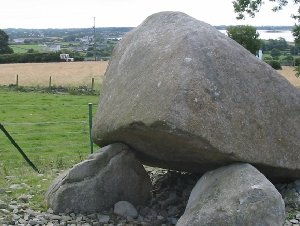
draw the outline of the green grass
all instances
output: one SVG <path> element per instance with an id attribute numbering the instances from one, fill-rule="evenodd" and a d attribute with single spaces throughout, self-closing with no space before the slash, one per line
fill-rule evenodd
<path id="1" fill-rule="evenodd" d="M 8 191 L 3 194 L 0 193 L 0 200 L 6 201 L 15 200 L 22 194 L 30 192 L 33 196 L 29 203 L 36 209 L 44 209 L 45 205 L 43 201 L 45 192 L 59 172 L 66 169 L 83 160 L 90 153 L 89 138 L 88 111 L 88 103 L 94 103 L 93 113 L 96 112 L 96 105 L 98 101 L 98 96 L 87 96 L 38 93 L 36 92 L 23 93 L 0 88 L 0 121 L 15 140 L 43 175 L 36 173 L 24 160 L 18 151 L 10 142 L 4 134 L 0 130 L 0 188 Z M 23 184 L 29 185 L 19 190 L 13 190 L 9 188 L 12 184 Z"/>
<path id="2" fill-rule="evenodd" d="M 43 47 L 40 45 L 21 44 L 23 45 L 18 44 L 20 45 L 11 45 L 9 46 L 13 49 L 14 53 L 28 53 L 26 52 L 30 49 L 32 49 L 37 52 L 43 52 Z"/>

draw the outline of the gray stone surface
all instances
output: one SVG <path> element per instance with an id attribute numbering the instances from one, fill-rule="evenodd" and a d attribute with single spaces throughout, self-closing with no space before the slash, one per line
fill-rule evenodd
<path id="1" fill-rule="evenodd" d="M 300 180 L 295 180 L 297 181 L 294 181 L 296 191 L 299 193 L 300 193 Z"/>
<path id="2" fill-rule="evenodd" d="M 0 209 L 7 209 L 8 208 L 8 204 L 1 200 L 0 201 Z"/>
<path id="3" fill-rule="evenodd" d="M 136 151 L 139 157 L 146 164 L 168 168 L 202 173 L 235 162 L 248 162 L 254 165 L 272 180 L 297 179 L 300 174 L 300 92 L 268 65 L 261 61 L 237 43 L 207 24 L 179 12 L 162 12 L 149 17 L 139 26 L 123 38 L 115 48 L 104 79 L 100 102 L 93 129 L 93 141 L 101 146 L 116 142 L 126 143 Z"/>
<path id="4" fill-rule="evenodd" d="M 177 226 L 211 226 L 215 225 L 224 226 L 238 226 L 242 225 L 247 226 L 283 226 L 285 219 L 285 206 L 281 196 L 272 183 L 265 178 L 259 171 L 249 164 L 234 164 L 229 166 L 224 167 L 208 172 L 202 176 L 193 189 L 188 202 L 185 212 L 178 221 Z"/>
<path id="5" fill-rule="evenodd" d="M 299 185 L 299 180 L 298 180 L 293 183 L 286 185 L 277 186 L 278 188 L 278 189 L 282 195 L 285 204 L 287 208 L 299 209 L 300 207 L 300 195 L 298 190 L 297 189 Z"/>
<path id="6" fill-rule="evenodd" d="M 129 217 L 136 218 L 138 215 L 138 213 L 136 209 L 130 202 L 126 201 L 120 201 L 116 203 L 115 202 L 114 209 L 114 213 L 121 216 L 125 217 Z"/>
<path id="7" fill-rule="evenodd" d="M 47 204 L 52 208 L 54 212 L 65 212 L 65 211 L 89 213 L 95 212 L 112 208 L 115 203 L 121 200 L 127 200 L 136 205 L 146 204 L 150 198 L 151 184 L 149 176 L 139 161 L 135 158 L 134 154 L 126 145 L 120 144 L 113 144 L 103 148 L 97 153 L 93 155 L 88 159 L 76 165 L 71 169 L 60 176 L 56 180 L 50 188 L 46 196 Z"/>
<path id="8" fill-rule="evenodd" d="M 110 218 L 108 215 L 104 215 L 98 214 L 97 217 L 99 223 L 108 223 L 110 219 Z"/>

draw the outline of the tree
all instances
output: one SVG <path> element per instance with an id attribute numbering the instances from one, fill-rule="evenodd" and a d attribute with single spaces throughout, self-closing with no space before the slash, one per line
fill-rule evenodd
<path id="1" fill-rule="evenodd" d="M 293 55 L 298 55 L 299 51 L 299 47 L 297 46 L 290 46 L 290 54 Z"/>
<path id="2" fill-rule="evenodd" d="M 280 62 L 275 60 L 274 60 L 267 62 L 270 66 L 276 70 L 281 70 L 282 68 Z"/>
<path id="3" fill-rule="evenodd" d="M 78 35 L 73 34 L 75 35 L 69 35 L 63 38 L 64 42 L 72 42 L 76 40 L 77 36 Z"/>
<path id="4" fill-rule="evenodd" d="M 296 66 L 294 71 L 296 72 L 295 76 L 299 78 L 300 76 L 300 65 Z"/>
<path id="5" fill-rule="evenodd" d="M 237 19 L 244 19 L 245 17 L 245 13 L 246 13 L 251 17 L 255 17 L 255 14 L 259 11 L 261 7 L 264 2 L 263 0 L 234 0 L 233 2 L 234 12 L 238 14 Z M 288 4 L 288 0 L 270 0 L 268 1 L 274 2 L 274 6 L 272 10 L 274 11 L 278 11 Z M 293 15 L 293 18 L 296 19 L 300 19 L 299 15 Z M 298 0 L 291 0 L 296 4 L 298 4 L 300 1 Z M 300 7 L 298 11 L 300 14 Z"/>
<path id="6" fill-rule="evenodd" d="M 227 32 L 228 36 L 240 44 L 245 48 L 249 50 L 252 54 L 256 54 L 260 47 L 261 42 L 260 41 L 259 37 L 259 33 L 257 32 L 255 27 L 247 25 L 241 25 L 237 26 L 231 26 L 227 28 Z"/>
<path id="7" fill-rule="evenodd" d="M 271 56 L 274 58 L 278 57 L 277 58 L 281 55 L 281 54 L 280 50 L 276 49 L 278 48 L 273 48 L 271 51 Z"/>
<path id="8" fill-rule="evenodd" d="M 31 48 L 27 50 L 27 53 L 34 53 L 35 51 L 35 50 Z"/>
<path id="9" fill-rule="evenodd" d="M 9 54 L 13 53 L 13 50 L 9 47 L 8 42 L 9 37 L 8 36 L 4 31 L 0 29 L 0 54 Z"/>
<path id="10" fill-rule="evenodd" d="M 295 38 L 295 43 L 296 45 L 300 45 L 300 26 L 299 25 L 295 25 L 294 29 L 293 30 L 293 35 Z"/>
<path id="11" fill-rule="evenodd" d="M 288 44 L 284 38 L 281 38 L 277 39 L 270 39 L 266 41 L 262 41 L 262 45 L 261 46 L 263 51 L 270 51 L 275 48 L 279 50 L 283 51 L 289 48 Z"/>
<path id="12" fill-rule="evenodd" d="M 249 15 L 251 17 L 255 17 L 255 14 L 259 11 L 261 7 L 264 2 L 263 0 L 234 0 L 233 2 L 234 12 L 238 14 L 237 19 L 244 19 L 245 17 L 245 13 Z M 270 0 L 268 1 L 274 2 L 274 6 L 272 10 L 275 12 L 281 10 L 282 8 L 288 4 L 288 0 Z M 295 24 L 295 26 L 293 30 L 293 34 L 295 38 L 295 42 L 296 44 L 300 44 L 300 25 Z M 298 9 L 298 15 L 292 15 L 292 19 L 293 17 L 299 24 L 300 20 L 300 6 Z M 295 4 L 299 4 L 300 0 L 289 0 Z"/>
<path id="13" fill-rule="evenodd" d="M 287 66 L 294 66 L 294 57 L 291 55 L 286 55 L 285 57 L 281 59 L 281 64 Z"/>

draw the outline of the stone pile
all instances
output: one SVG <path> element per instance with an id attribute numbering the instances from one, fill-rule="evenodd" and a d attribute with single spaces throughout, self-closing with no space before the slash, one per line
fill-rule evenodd
<path id="1" fill-rule="evenodd" d="M 139 214 L 137 216 L 130 214 L 121 214 L 119 213 L 128 211 L 128 203 L 125 201 L 125 208 L 122 204 L 123 202 L 118 202 L 119 208 L 114 207 L 106 211 L 102 211 L 89 214 L 75 213 L 71 212 L 65 213 L 55 213 L 51 208 L 46 212 L 33 211 L 27 203 L 12 201 L 10 204 L 0 203 L 0 209 L 5 209 L 5 211 L 0 210 L 0 225 L 53 225 L 111 225 L 109 226 L 118 225 L 143 225 L 147 226 L 158 225 L 175 225 L 180 217 L 183 213 L 190 193 L 197 180 L 198 176 L 190 174 L 151 168 L 146 168 L 153 184 L 152 197 L 147 206 L 143 206 L 136 208 L 132 206 L 130 209 L 134 212 Z"/>
<path id="2" fill-rule="evenodd" d="M 108 211 L 104 211 L 91 214 L 60 213 L 55 214 L 51 208 L 44 212 L 35 211 L 30 208 L 29 203 L 25 203 L 21 201 L 12 201 L 8 203 L 0 202 L 0 225 L 6 226 L 11 225 L 29 225 L 34 223 L 43 222 L 47 225 L 51 226 L 62 225 L 102 225 L 118 226 L 131 225 L 145 225 L 149 226 L 156 225 L 164 225 L 168 226 L 175 225 L 180 217 L 184 212 L 191 191 L 197 182 L 199 175 L 170 171 L 154 168 L 146 168 L 153 183 L 152 198 L 146 207 L 138 209 L 139 217 L 136 219 L 131 219 L 114 214 L 112 209 Z M 300 222 L 300 211 L 294 208 L 293 202 L 297 202 L 296 198 L 290 205 L 286 204 L 287 216 L 284 226 L 297 226 Z M 276 186 L 281 193 L 283 197 L 290 193 L 290 189 L 297 193 L 296 187 L 296 183 L 278 184 Z M 294 193 L 291 197 L 295 197 Z"/>

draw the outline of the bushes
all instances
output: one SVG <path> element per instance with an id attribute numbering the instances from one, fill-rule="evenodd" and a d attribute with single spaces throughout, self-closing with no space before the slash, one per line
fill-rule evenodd
<path id="1" fill-rule="evenodd" d="M 270 66 L 276 70 L 281 70 L 282 68 L 282 66 L 293 66 L 294 64 L 294 57 L 290 55 L 282 56 L 281 55 L 280 59 L 273 58 L 273 57 L 269 55 L 265 55 L 264 58 L 264 62 L 265 62 L 270 65 Z M 297 65 L 297 60 L 298 59 L 298 62 L 300 65 L 300 59 L 296 58 L 295 57 L 295 61 Z"/>
<path id="2" fill-rule="evenodd" d="M 75 55 L 74 57 L 74 61 L 84 61 L 84 57 L 79 55 Z"/>
<path id="3" fill-rule="evenodd" d="M 300 57 L 296 57 L 298 58 L 295 58 L 295 66 L 300 66 Z"/>
<path id="4" fill-rule="evenodd" d="M 273 68 L 276 70 L 281 70 L 282 68 L 280 62 L 276 60 L 272 60 L 270 61 L 264 61 L 267 63 Z"/>
<path id="5" fill-rule="evenodd" d="M 299 65 L 295 67 L 295 72 L 296 72 L 295 76 L 299 78 L 300 76 L 300 65 Z"/>
<path id="6" fill-rule="evenodd" d="M 60 58 L 59 53 L 17 53 L 15 54 L 6 54 L 0 55 L 0 64 L 15 63 L 27 63 L 46 62 L 59 62 L 60 60 Z"/>
<path id="7" fill-rule="evenodd" d="M 293 66 L 294 64 L 294 57 L 290 55 L 287 55 L 281 59 L 281 65 L 286 66 Z"/>

